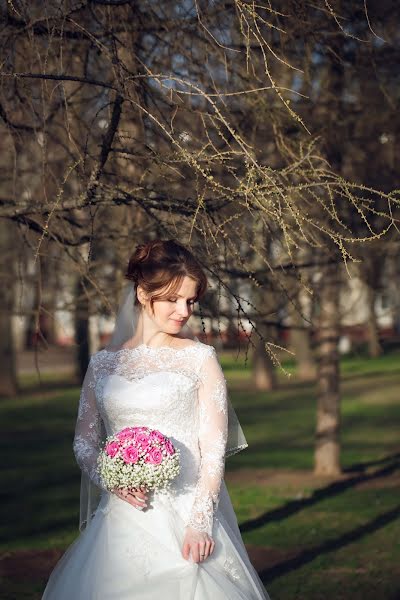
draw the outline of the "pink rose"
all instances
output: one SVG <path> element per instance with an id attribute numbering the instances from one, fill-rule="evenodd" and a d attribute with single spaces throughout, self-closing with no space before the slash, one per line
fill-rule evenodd
<path id="1" fill-rule="evenodd" d="M 111 457 L 115 457 L 118 452 L 119 448 L 119 443 L 114 441 L 107 444 L 105 449 L 107 454 Z"/>
<path id="2" fill-rule="evenodd" d="M 131 445 L 123 449 L 122 454 L 124 462 L 132 464 L 137 462 L 139 459 L 139 454 L 138 449 Z"/>
<path id="3" fill-rule="evenodd" d="M 124 429 L 120 431 L 117 435 L 117 438 L 121 441 L 123 441 L 133 439 L 135 438 L 135 433 L 132 428 L 124 428 Z"/>
<path id="4" fill-rule="evenodd" d="M 147 458 L 146 456 L 146 463 L 154 464 L 157 465 L 161 463 L 163 459 L 162 453 L 160 449 L 155 447 L 149 451 Z"/>
<path id="5" fill-rule="evenodd" d="M 151 442 L 162 444 L 164 443 L 166 438 L 165 437 L 162 433 L 157 430 L 153 430 L 150 434 L 149 438 Z"/>
<path id="6" fill-rule="evenodd" d="M 166 440 L 165 445 L 165 449 L 169 455 L 173 455 L 175 453 L 175 449 L 173 445 L 170 441 L 171 440 Z"/>
<path id="7" fill-rule="evenodd" d="M 136 438 L 136 442 L 142 446 L 144 448 L 148 447 L 148 446 L 150 442 L 149 436 L 144 433 L 137 433 Z"/>

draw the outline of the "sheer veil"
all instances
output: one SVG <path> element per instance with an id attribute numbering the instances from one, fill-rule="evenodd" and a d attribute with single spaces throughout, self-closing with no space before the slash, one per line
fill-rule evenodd
<path id="1" fill-rule="evenodd" d="M 122 295 L 116 319 L 114 330 L 106 349 L 111 350 L 121 346 L 135 335 L 138 322 L 140 307 L 135 304 L 136 294 L 134 283 L 129 282 L 124 289 Z M 80 530 L 82 530 L 88 525 L 96 510 L 101 498 L 102 490 L 96 486 L 86 474 L 82 470 L 81 479 L 80 504 Z M 235 454 L 244 449 L 248 446 L 246 439 L 236 414 L 228 396 L 228 433 L 226 451 L 225 455 L 228 456 Z M 180 332 L 179 337 L 199 341 L 189 326 L 185 325 Z M 106 436 L 106 430 L 103 422 L 101 419 L 101 440 L 100 444 L 103 448 Z"/>

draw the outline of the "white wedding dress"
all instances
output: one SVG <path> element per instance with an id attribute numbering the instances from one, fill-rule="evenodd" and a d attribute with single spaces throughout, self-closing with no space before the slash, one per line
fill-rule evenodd
<path id="1" fill-rule="evenodd" d="M 51 574 L 42 600 L 245 600 L 269 599 L 249 559 L 241 537 L 234 511 L 223 479 L 227 432 L 227 406 L 226 383 L 213 347 L 195 341 L 187 346 L 179 349 L 168 347 L 152 348 L 145 345 L 113 351 L 103 350 L 92 356 L 82 389 L 74 443 L 76 459 L 83 472 L 101 489 L 96 467 L 101 439 L 101 424 L 109 436 L 127 426 L 147 426 L 160 430 L 180 449 L 181 471 L 168 493 L 151 492 L 147 509 L 140 511 L 115 495 L 103 490 L 98 508 L 86 527 L 62 557 Z M 182 558 L 185 525 L 210 534 L 215 542 L 214 552 L 202 563 Z"/>

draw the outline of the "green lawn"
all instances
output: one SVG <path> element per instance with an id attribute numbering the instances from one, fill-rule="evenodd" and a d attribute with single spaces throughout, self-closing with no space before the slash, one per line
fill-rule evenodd
<path id="1" fill-rule="evenodd" d="M 400 468 L 400 447 L 399 354 L 393 354 L 374 360 L 356 358 L 343 360 L 342 405 L 342 463 L 347 475 L 339 481 L 316 480 L 311 476 L 315 411 L 314 385 L 297 382 L 295 377 L 280 376 L 280 389 L 272 393 L 260 393 L 253 390 L 248 369 L 228 354 L 221 357 L 232 399 L 248 439 L 249 449 L 229 459 L 227 466 L 227 482 L 245 541 L 254 552 L 254 546 L 263 547 L 271 558 L 262 562 L 259 571 L 273 600 L 362 600 L 394 600 L 400 598 Z M 17 400 L 2 400 L 1 405 L 1 448 L 3 463 L 2 505 L 5 512 L 0 527 L 0 552 L 65 548 L 77 535 L 79 492 L 79 471 L 75 464 L 71 448 L 78 396 L 77 388 L 47 380 L 42 389 L 33 389 L 33 379 L 23 381 L 26 389 Z M 45 578 L 4 578 L 1 598 L 39 599 Z"/>

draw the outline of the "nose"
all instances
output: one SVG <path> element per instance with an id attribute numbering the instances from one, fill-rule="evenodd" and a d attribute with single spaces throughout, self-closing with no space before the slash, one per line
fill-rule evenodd
<path id="1" fill-rule="evenodd" d="M 189 314 L 189 310 L 186 302 L 184 301 L 181 303 L 179 303 L 177 312 L 178 312 L 181 317 L 187 317 Z"/>

